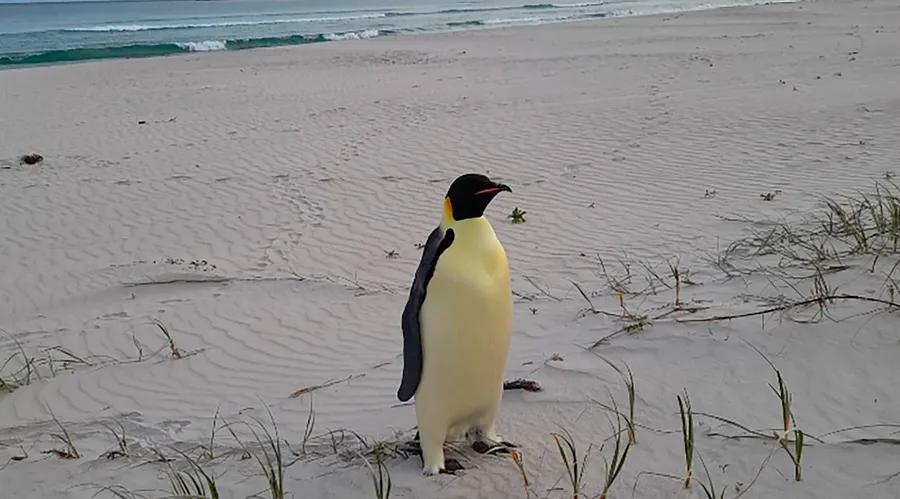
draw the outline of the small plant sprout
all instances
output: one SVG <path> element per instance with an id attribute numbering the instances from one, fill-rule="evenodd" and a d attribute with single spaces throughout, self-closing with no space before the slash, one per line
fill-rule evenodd
<path id="1" fill-rule="evenodd" d="M 626 442 L 623 447 L 621 437 L 622 433 L 621 420 L 617 414 L 616 419 L 616 427 L 613 428 L 614 432 L 613 441 L 614 443 L 612 452 L 608 459 L 603 452 L 606 442 L 600 451 L 604 461 L 604 485 L 601 493 L 598 499 L 607 499 L 610 491 L 621 471 L 627 458 L 631 444 Z"/>
<path id="2" fill-rule="evenodd" d="M 48 412 L 61 433 L 53 433 L 51 435 L 65 444 L 65 448 L 61 450 L 59 449 L 54 449 L 44 452 L 47 453 L 54 454 L 63 459 L 79 459 L 80 455 L 77 450 L 70 435 L 66 429 L 57 418 L 51 409 L 47 407 Z"/>
<path id="3" fill-rule="evenodd" d="M 801 481 L 802 476 L 801 461 L 805 435 L 802 430 L 797 427 L 792 408 L 792 395 L 789 390 L 780 371 L 764 353 L 756 347 L 751 344 L 750 345 L 769 365 L 775 371 L 778 388 L 770 383 L 769 386 L 780 400 L 782 432 L 774 431 L 773 436 L 794 464 L 794 472 L 795 481 Z M 793 439 L 789 438 L 793 433 Z"/>
<path id="4" fill-rule="evenodd" d="M 392 482 L 389 470 L 385 464 L 385 451 L 383 443 L 378 443 L 373 447 L 372 452 L 374 462 L 374 466 L 365 456 L 359 454 L 367 468 L 373 483 L 375 495 L 375 499 L 389 499 L 392 489 Z"/>
<path id="5" fill-rule="evenodd" d="M 680 395 L 676 397 L 678 405 L 682 428 L 683 443 L 685 459 L 685 474 L 683 480 L 683 485 L 685 489 L 690 487 L 693 471 L 694 437 L 693 414 L 689 396 L 685 388 L 683 399 Z"/>
<path id="6" fill-rule="evenodd" d="M 770 387 L 779 398 L 781 403 L 782 421 L 783 432 L 780 434 L 775 431 L 774 435 L 780 445 L 785 451 L 794 465 L 795 473 L 795 481 L 801 481 L 802 475 L 801 462 L 804 436 L 803 431 L 796 427 L 796 423 L 792 411 L 792 397 L 787 387 L 779 370 L 775 369 L 777 378 L 778 388 L 770 384 Z M 788 437 L 793 432 L 793 441 Z"/>
<path id="7" fill-rule="evenodd" d="M 675 284 L 675 298 L 674 305 L 676 308 L 681 306 L 680 294 L 682 279 L 683 276 L 680 269 L 678 260 L 674 262 L 669 261 L 667 262 L 670 272 Z"/>
<path id="8" fill-rule="evenodd" d="M 4 378 L 3 371 L 6 367 L 14 358 L 18 356 L 18 353 L 13 353 L 0 367 L 0 393 L 5 392 L 12 392 L 21 386 L 22 382 L 17 378 L 15 373 L 8 375 Z"/>
<path id="9" fill-rule="evenodd" d="M 304 431 L 303 438 L 301 446 L 301 450 L 302 454 L 306 455 L 306 447 L 308 442 L 311 437 L 314 430 L 315 424 L 315 411 L 314 413 L 312 394 L 310 394 L 309 399 L 309 408 L 308 415 Z"/>
<path id="10" fill-rule="evenodd" d="M 115 421 L 120 430 L 118 431 L 110 425 L 102 423 L 105 428 L 113 435 L 116 441 L 117 448 L 109 450 L 102 455 L 108 459 L 114 459 L 121 456 L 127 456 L 128 454 L 126 435 L 125 427 L 118 421 Z"/>
<path id="11" fill-rule="evenodd" d="M 203 449 L 203 454 L 207 459 L 211 460 L 215 459 L 214 444 L 215 437 L 217 429 L 217 424 L 219 413 L 218 407 L 212 420 L 210 434 L 210 438 L 207 446 Z"/>
<path id="12" fill-rule="evenodd" d="M 635 334 L 643 332 L 649 324 L 648 316 L 644 315 L 630 315 L 626 318 L 628 318 L 630 322 L 621 329 L 627 334 Z"/>
<path id="13" fill-rule="evenodd" d="M 553 433 L 552 435 L 555 440 L 561 461 L 564 467 L 568 477 L 572 494 L 572 499 L 580 499 L 585 496 L 582 495 L 582 490 L 583 478 L 586 467 L 587 458 L 591 451 L 592 445 L 589 446 L 584 455 L 579 458 L 579 454 L 574 439 L 568 430 L 563 429 L 561 433 Z"/>
<path id="14" fill-rule="evenodd" d="M 507 216 L 513 224 L 519 224 L 527 222 L 524 216 L 527 212 L 519 209 L 517 206 L 512 211 L 510 215 Z"/>
<path id="15" fill-rule="evenodd" d="M 154 323 L 167 339 L 170 355 L 172 359 L 179 359 L 183 358 L 183 353 L 178 349 L 172 336 L 166 327 L 162 322 L 158 320 L 154 320 Z"/>

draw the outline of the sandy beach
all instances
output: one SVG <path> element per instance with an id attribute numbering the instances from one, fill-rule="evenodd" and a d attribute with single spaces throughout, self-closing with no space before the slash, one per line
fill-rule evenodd
<path id="1" fill-rule="evenodd" d="M 0 498 L 171 497 L 170 476 L 196 463 L 215 478 L 222 498 L 271 497 L 256 457 L 265 455 L 248 428 L 276 423 L 283 456 L 286 498 L 376 498 L 364 457 L 383 456 L 395 498 L 570 498 L 574 495 L 552 434 L 570 432 L 580 456 L 588 452 L 582 497 L 599 497 L 616 440 L 628 442 L 629 391 L 615 367 L 633 372 L 635 438 L 608 498 L 704 497 L 710 483 L 727 498 L 900 497 L 900 400 L 897 389 L 900 344 L 897 230 L 867 228 L 865 244 L 826 206 L 829 198 L 849 209 L 900 194 L 900 8 L 892 0 L 808 1 L 654 16 L 325 43 L 305 46 L 0 70 Z M 515 303 L 515 324 L 506 378 L 535 380 L 541 392 L 506 391 L 498 426 L 504 438 L 519 445 L 527 482 L 511 458 L 450 450 L 468 468 L 456 476 L 422 477 L 420 459 L 402 452 L 415 433 L 415 409 L 395 399 L 402 366 L 400 316 L 424 240 L 440 218 L 443 195 L 457 174 L 482 171 L 512 187 L 487 213 L 509 257 Z M 694 415 L 693 477 L 688 488 L 678 396 L 687 390 Z M 792 398 L 786 427 L 776 378 L 777 368 Z M 796 430 L 803 432 L 802 481 L 795 481 Z M 35 151 L 45 157 L 35 165 L 21 164 L 19 157 Z M 79 458 L 57 437 L 63 426 Z M 525 212 L 523 224 L 508 218 L 515 208 Z"/>

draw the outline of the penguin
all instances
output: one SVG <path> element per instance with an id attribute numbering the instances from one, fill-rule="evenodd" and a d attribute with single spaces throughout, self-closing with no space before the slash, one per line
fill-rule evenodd
<path id="1" fill-rule="evenodd" d="M 444 460 L 443 443 L 462 439 L 472 431 L 479 437 L 475 449 L 509 445 L 496 434 L 495 423 L 503 390 L 503 377 L 512 330 L 513 310 L 508 264 L 505 251 L 483 211 L 500 192 L 512 192 L 508 186 L 494 182 L 484 175 L 472 173 L 460 176 L 451 185 L 443 201 L 443 215 L 439 225 L 429 234 L 402 316 L 403 346 L 403 364 L 402 379 L 397 395 L 404 402 L 414 397 L 424 475 L 430 475 L 462 469 L 455 460 Z"/>

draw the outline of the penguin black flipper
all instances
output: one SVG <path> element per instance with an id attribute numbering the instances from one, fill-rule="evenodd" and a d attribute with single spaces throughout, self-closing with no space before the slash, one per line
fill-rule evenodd
<path id="1" fill-rule="evenodd" d="M 402 315 L 403 345 L 403 367 L 402 380 L 397 395 L 400 400 L 405 402 L 412 398 L 416 391 L 420 380 L 422 365 L 422 350 L 420 324 L 419 316 L 421 307 L 425 300 L 428 284 L 434 273 L 438 258 L 452 243 L 455 236 L 452 228 L 445 231 L 438 227 L 431 232 L 425 245 L 420 263 L 417 269 L 407 302 Z"/>

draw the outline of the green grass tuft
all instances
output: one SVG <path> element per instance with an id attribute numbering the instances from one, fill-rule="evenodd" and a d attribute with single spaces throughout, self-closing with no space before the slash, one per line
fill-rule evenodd
<path id="1" fill-rule="evenodd" d="M 568 430 L 562 429 L 562 433 L 553 433 L 552 435 L 556 443 L 560 458 L 568 477 L 572 494 L 572 499 L 579 499 L 587 496 L 582 496 L 583 484 L 583 479 L 586 468 L 587 460 L 593 445 L 589 445 L 586 451 L 583 455 L 579 455 L 574 438 Z"/>
<path id="2" fill-rule="evenodd" d="M 685 461 L 685 474 L 683 480 L 683 484 L 684 488 L 690 488 L 693 472 L 694 435 L 693 413 L 688 393 L 685 388 L 683 399 L 680 395 L 676 396 L 678 405 L 682 428 L 683 446 Z"/>

